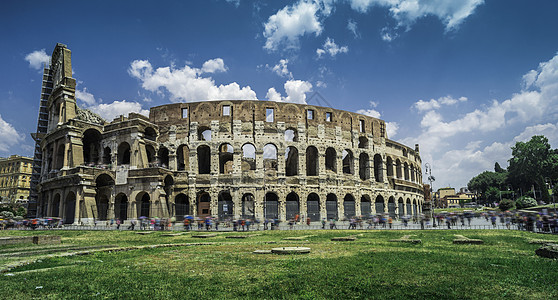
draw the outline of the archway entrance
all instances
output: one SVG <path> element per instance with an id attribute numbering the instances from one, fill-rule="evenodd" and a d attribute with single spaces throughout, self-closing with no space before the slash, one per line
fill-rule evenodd
<path id="1" fill-rule="evenodd" d="M 175 216 L 177 221 L 183 221 L 184 217 L 184 216 L 189 214 L 189 201 L 188 197 L 184 194 L 180 193 L 175 198 Z"/>
<path id="2" fill-rule="evenodd" d="M 312 193 L 308 195 L 307 200 L 307 215 L 310 219 L 312 221 L 319 221 L 320 219 L 320 210 L 319 197 L 316 193 Z"/>
<path id="3" fill-rule="evenodd" d="M 65 210 L 65 218 L 64 223 L 67 224 L 73 224 L 75 220 L 75 214 L 76 198 L 75 193 L 71 192 L 67 195 L 66 199 Z"/>
<path id="4" fill-rule="evenodd" d="M 278 219 L 278 198 L 276 194 L 274 193 L 269 192 L 265 194 L 264 205 L 264 215 L 266 219 Z"/>
<path id="5" fill-rule="evenodd" d="M 229 192 L 221 192 L 218 197 L 218 215 L 219 219 L 223 220 L 228 219 L 232 219 L 233 217 L 234 205 L 232 199 L 232 198 Z"/>
<path id="6" fill-rule="evenodd" d="M 326 200 L 326 207 L 327 219 L 336 219 L 338 218 L 337 199 L 336 195 L 334 194 L 328 194 Z"/>
<path id="7" fill-rule="evenodd" d="M 122 193 L 121 193 L 116 196 L 115 201 L 115 217 L 121 220 L 122 221 L 127 220 L 128 203 L 128 199 L 126 195 Z"/>
<path id="8" fill-rule="evenodd" d="M 242 218 L 248 218 L 252 219 L 255 218 L 255 209 L 254 196 L 251 194 L 244 194 L 242 198 Z"/>
<path id="9" fill-rule="evenodd" d="M 211 215 L 210 204 L 211 198 L 208 192 L 202 192 L 198 194 L 198 199 L 197 203 L 198 207 L 197 212 L 197 216 L 202 217 L 206 217 Z"/>

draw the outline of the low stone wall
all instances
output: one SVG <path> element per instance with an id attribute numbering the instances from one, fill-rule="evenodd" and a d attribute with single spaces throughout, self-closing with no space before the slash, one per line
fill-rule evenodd
<path id="1" fill-rule="evenodd" d="M 60 244 L 61 242 L 61 237 L 59 236 L 50 236 L 44 235 L 46 236 L 33 236 L 33 243 L 36 244 Z"/>
<path id="2" fill-rule="evenodd" d="M 43 236 L 25 236 L 3 237 L 0 238 L 0 246 L 5 245 L 18 244 L 25 243 L 42 244 L 40 245 L 47 244 L 61 244 L 61 236 L 51 236 L 45 235 Z"/>
<path id="3" fill-rule="evenodd" d="M 33 241 L 33 237 L 31 236 L 26 237 L 22 236 L 15 236 L 13 237 L 1 237 L 0 240 L 0 246 L 5 245 L 17 244 L 24 243 L 32 243 Z"/>

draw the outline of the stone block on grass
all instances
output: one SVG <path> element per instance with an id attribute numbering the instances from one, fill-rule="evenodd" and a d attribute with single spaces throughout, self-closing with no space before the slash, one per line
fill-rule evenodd
<path id="1" fill-rule="evenodd" d="M 558 245 L 556 244 L 548 244 L 543 246 L 536 250 L 535 251 L 536 255 L 547 258 L 558 259 Z"/>
<path id="2" fill-rule="evenodd" d="M 455 235 L 456 239 L 453 240 L 453 244 L 483 244 L 484 242 L 483 240 L 477 239 L 471 239 L 466 237 L 462 235 Z"/>

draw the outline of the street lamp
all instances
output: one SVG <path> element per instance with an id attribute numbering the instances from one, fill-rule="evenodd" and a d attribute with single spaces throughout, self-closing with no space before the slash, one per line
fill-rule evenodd
<path id="1" fill-rule="evenodd" d="M 435 176 L 434 178 L 431 174 L 432 168 L 430 164 L 426 162 L 425 167 L 425 174 L 429 176 L 426 178 L 429 180 L 430 184 L 430 206 L 431 218 L 433 226 L 434 227 L 436 227 L 436 223 L 434 219 L 433 208 L 433 189 L 432 182 L 435 181 Z"/>

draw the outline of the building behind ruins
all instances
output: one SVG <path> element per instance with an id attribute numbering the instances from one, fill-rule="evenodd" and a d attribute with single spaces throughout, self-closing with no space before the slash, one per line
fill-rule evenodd
<path id="1" fill-rule="evenodd" d="M 276 218 L 282 220 L 293 218 L 296 214 L 316 220 L 385 213 L 395 216 L 419 214 L 424 201 L 419 146 L 412 148 L 388 139 L 384 121 L 359 114 L 319 106 L 263 101 L 210 101 L 169 104 L 151 108 L 149 117 L 133 113 L 108 122 L 75 104 L 75 79 L 71 77 L 71 52 L 65 45 L 57 44 L 48 71 L 52 89 L 45 104 L 48 114 L 45 133 L 37 133 L 40 162 L 39 168 L 37 216 L 62 217 L 66 223 L 83 223 L 114 218 L 125 220 L 141 217 L 175 217 L 179 220 L 186 215 L 226 218 Z"/>
<path id="2" fill-rule="evenodd" d="M 10 157 L 4 158 L 0 157 L 0 197 L 4 203 L 19 203 L 26 204 L 28 201 L 32 169 L 32 158 L 16 155 L 11 155 Z"/>

